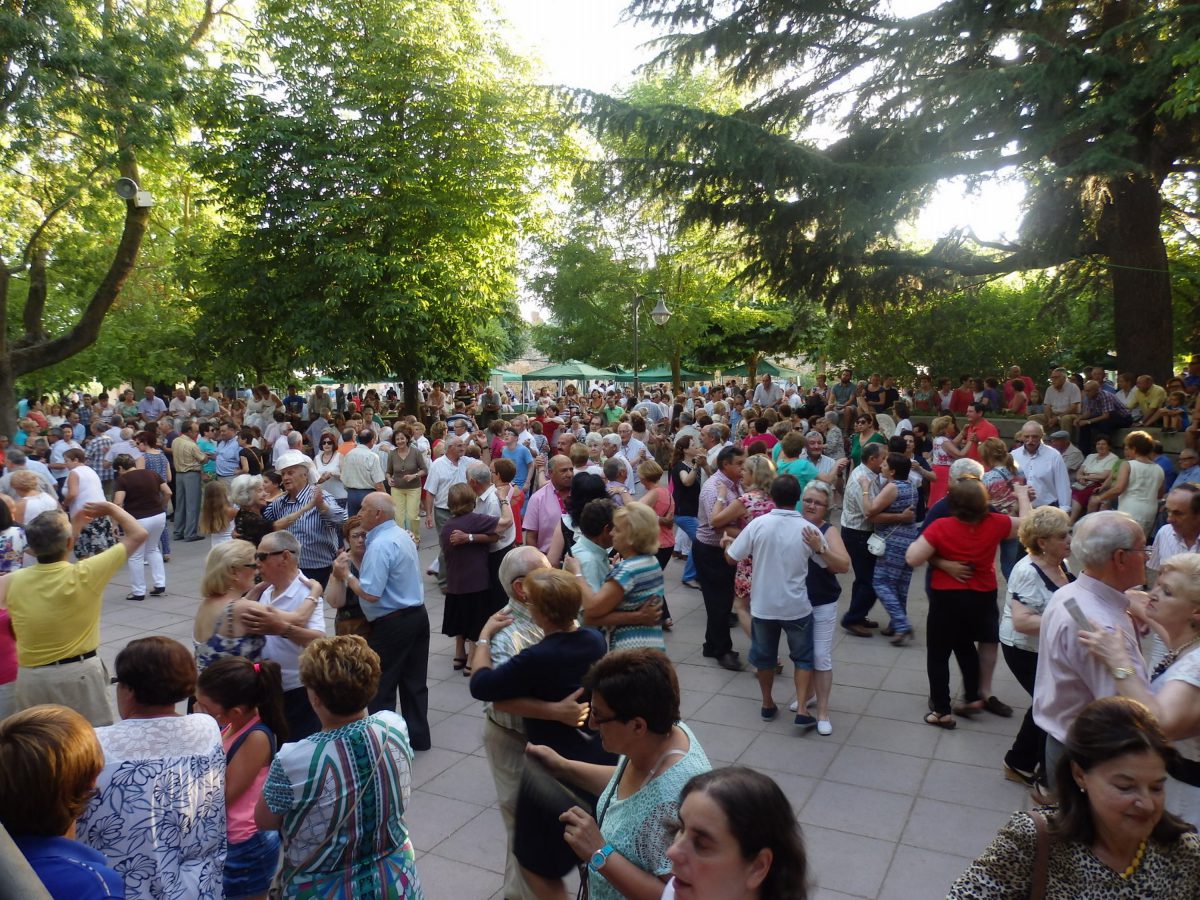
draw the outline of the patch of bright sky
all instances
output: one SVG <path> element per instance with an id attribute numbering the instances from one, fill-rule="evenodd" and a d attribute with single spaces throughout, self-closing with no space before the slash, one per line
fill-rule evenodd
<path id="1" fill-rule="evenodd" d="M 545 82 L 604 92 L 633 81 L 637 68 L 654 57 L 655 49 L 648 45 L 658 34 L 644 23 L 624 19 L 625 0 L 496 0 L 499 13 L 511 23 L 514 44 L 542 61 Z M 1024 189 L 1012 176 L 992 178 L 969 192 L 960 180 L 946 180 L 913 225 L 912 238 L 921 241 L 932 241 L 955 229 L 969 229 L 982 240 L 996 240 L 1015 237 L 1020 220 Z M 899 15 L 913 15 L 931 7 L 929 0 L 894 0 L 893 7 Z"/>

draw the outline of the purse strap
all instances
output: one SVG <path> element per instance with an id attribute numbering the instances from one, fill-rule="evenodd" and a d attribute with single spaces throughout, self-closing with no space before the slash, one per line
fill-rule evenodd
<path id="1" fill-rule="evenodd" d="M 1031 881 L 1030 900 L 1044 900 L 1047 885 L 1050 844 L 1047 822 L 1044 816 L 1036 811 L 1031 811 L 1029 814 L 1035 826 L 1036 832 L 1036 847 Z"/>

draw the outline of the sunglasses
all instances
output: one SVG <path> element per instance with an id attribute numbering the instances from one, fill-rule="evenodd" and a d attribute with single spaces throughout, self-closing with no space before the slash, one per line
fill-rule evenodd
<path id="1" fill-rule="evenodd" d="M 286 549 L 284 550 L 266 552 L 260 551 L 255 553 L 255 559 L 260 563 L 265 561 L 270 557 L 280 555 L 288 552 Z"/>

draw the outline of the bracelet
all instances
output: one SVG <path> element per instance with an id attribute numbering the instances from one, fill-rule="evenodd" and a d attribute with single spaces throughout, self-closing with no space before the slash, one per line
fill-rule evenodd
<path id="1" fill-rule="evenodd" d="M 474 534 L 469 532 L 468 537 L 469 543 L 473 543 L 474 541 Z"/>

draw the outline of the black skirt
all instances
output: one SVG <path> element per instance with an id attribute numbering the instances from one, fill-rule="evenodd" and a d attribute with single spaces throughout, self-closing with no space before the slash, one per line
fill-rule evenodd
<path id="1" fill-rule="evenodd" d="M 471 641 L 477 640 L 481 629 L 491 615 L 498 611 L 504 604 L 497 604 L 494 594 L 490 587 L 481 591 L 466 593 L 448 593 L 445 598 L 441 634 L 448 636 L 462 636 Z"/>

